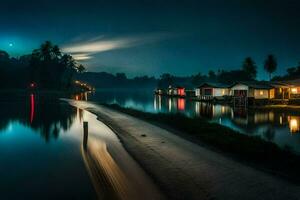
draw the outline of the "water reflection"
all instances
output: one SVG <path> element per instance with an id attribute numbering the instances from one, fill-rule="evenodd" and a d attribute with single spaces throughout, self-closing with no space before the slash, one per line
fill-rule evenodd
<path id="1" fill-rule="evenodd" d="M 71 95 L 71 99 L 84 101 L 88 101 L 88 96 L 94 93 L 91 91 L 87 91 L 89 92 L 84 92 L 77 94 L 75 94 Z"/>
<path id="2" fill-rule="evenodd" d="M 34 94 L 30 94 L 30 123 L 32 124 L 34 117 L 35 103 L 35 99 Z"/>
<path id="3" fill-rule="evenodd" d="M 139 166 L 136 163 L 125 150 L 121 144 L 117 136 L 105 125 L 97 120 L 96 116 L 83 110 L 83 120 L 84 118 L 83 127 L 84 132 L 82 135 L 83 139 L 82 140 L 81 153 L 87 170 L 93 183 L 95 189 L 98 195 L 98 199 L 129 199 L 138 200 L 142 196 L 146 199 L 161 199 L 160 194 L 154 185 Z M 78 115 L 76 119 L 80 119 L 82 116 Z M 76 102 L 75 105 L 79 104 L 83 102 Z"/>
<path id="4" fill-rule="evenodd" d="M 291 133 L 298 133 L 300 130 L 300 117 L 298 116 L 289 116 L 289 118 L 288 116 L 289 126 Z"/>
<path id="5" fill-rule="evenodd" d="M 101 199 L 139 199 L 143 195 L 147 199 L 161 199 L 161 195 L 152 181 L 124 149 L 117 136 L 104 124 L 97 120 L 96 116 L 77 107 L 71 106 L 58 100 L 51 99 L 49 102 L 45 97 L 33 94 L 28 94 L 20 101 L 1 102 L 0 128 L 0 175 L 1 197 L 5 199 L 42 199 L 46 196 L 52 199 L 58 197 L 65 199 L 96 199 L 93 184 Z M 89 135 L 83 133 L 83 122 L 88 122 Z M 59 138 L 57 141 L 50 138 Z M 44 139 L 50 142 L 45 144 Z"/>
<path id="6" fill-rule="evenodd" d="M 300 122 L 300 111 L 276 110 L 256 110 L 244 108 L 234 108 L 227 105 L 209 104 L 211 103 L 191 101 L 187 99 L 175 98 L 171 98 L 159 95 L 153 95 L 152 90 L 116 90 L 112 91 L 108 90 L 101 91 L 97 90 L 95 94 L 88 94 L 89 101 L 92 101 L 104 103 L 113 103 L 118 104 L 124 107 L 129 107 L 148 112 L 154 112 L 175 113 L 179 112 L 191 117 L 197 116 L 206 118 L 213 122 L 222 124 L 247 135 L 258 136 L 264 139 L 275 143 L 283 147 L 285 146 L 289 146 L 294 150 L 300 153 L 300 132 L 299 128 Z"/>
<path id="7" fill-rule="evenodd" d="M 61 131 L 65 131 L 69 129 L 73 122 L 76 115 L 76 109 L 72 107 L 66 105 L 58 100 L 47 100 L 47 98 L 33 94 L 28 94 L 28 96 L 24 97 L 23 101 L 11 102 L 13 101 L 5 102 L 1 102 L 0 105 L 1 112 L 0 119 L 0 131 L 6 130 L 11 122 L 16 122 L 20 123 L 25 126 L 37 131 L 47 142 L 52 138 L 58 138 Z"/>

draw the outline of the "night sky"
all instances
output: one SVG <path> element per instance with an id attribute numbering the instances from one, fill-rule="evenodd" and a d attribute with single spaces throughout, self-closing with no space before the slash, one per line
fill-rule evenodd
<path id="1" fill-rule="evenodd" d="M 147 74 L 158 76 L 162 73 L 167 72 L 176 75 L 190 75 L 199 72 L 205 73 L 209 70 L 226 69 L 236 69 L 240 67 L 244 58 L 251 55 L 259 67 L 259 79 L 267 78 L 267 74 L 262 70 L 265 57 L 271 53 L 276 56 L 279 64 L 277 74 L 285 73 L 285 68 L 295 66 L 300 60 L 300 1 L 294 0 L 216 0 L 199 1 L 186 0 L 179 4 L 175 0 L 169 1 L 144 0 L 134 1 L 118 1 L 86 0 L 82 1 L 58 0 L 0 0 L 0 49 L 5 50 L 14 57 L 26 53 L 30 53 L 33 48 L 37 48 L 42 41 L 49 40 L 60 45 L 64 52 L 70 53 L 87 66 L 88 71 L 124 72 L 131 76 Z"/>

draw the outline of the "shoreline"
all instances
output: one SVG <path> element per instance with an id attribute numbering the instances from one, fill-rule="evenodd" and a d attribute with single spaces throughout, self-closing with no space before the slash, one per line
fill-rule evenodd
<path id="1" fill-rule="evenodd" d="M 259 137 L 255 137 L 242 134 L 228 127 L 219 124 L 213 123 L 201 118 L 191 118 L 178 114 L 168 115 L 170 114 L 159 113 L 153 114 L 129 108 L 124 108 L 117 105 L 102 104 L 106 107 L 124 113 L 142 120 L 164 129 L 193 143 L 197 144 L 234 160 L 252 167 L 295 183 L 300 184 L 299 172 L 300 162 L 300 155 L 287 149 L 281 148 L 274 143 L 264 140 Z"/>
<path id="2" fill-rule="evenodd" d="M 265 198 L 269 198 L 274 195 L 270 190 L 280 191 L 278 188 L 287 187 L 286 191 L 274 196 L 278 199 L 284 198 L 297 199 L 299 187 L 291 183 L 239 163 L 221 154 L 214 152 L 207 148 L 190 142 L 182 138 L 171 132 L 144 121 L 108 108 L 90 103 L 82 102 L 72 102 L 82 108 L 94 113 L 98 116 L 99 120 L 103 122 L 111 128 L 119 137 L 126 149 L 133 157 L 150 175 L 161 189 L 172 199 L 180 199 L 184 198 L 191 199 L 238 199 L 242 198 L 247 199 L 257 199 L 262 192 Z M 242 195 L 250 189 L 255 191 L 246 198 Z M 238 187 L 239 191 L 234 190 Z"/>

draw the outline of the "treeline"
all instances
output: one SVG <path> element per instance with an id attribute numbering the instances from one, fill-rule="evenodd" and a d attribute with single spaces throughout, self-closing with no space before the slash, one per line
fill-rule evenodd
<path id="1" fill-rule="evenodd" d="M 21 88 L 23 89 L 29 87 L 29 83 L 34 83 L 38 88 L 45 89 L 58 89 L 62 90 L 71 88 L 73 85 L 74 77 L 77 73 L 81 73 L 85 70 L 84 66 L 76 62 L 71 55 L 65 54 L 62 53 L 57 45 L 53 45 L 50 41 L 47 41 L 41 45 L 40 48 L 33 50 L 32 54 L 22 56 L 18 58 L 11 58 L 8 53 L 4 51 L 0 51 L 0 79 L 1 81 L 0 88 Z"/>
<path id="2" fill-rule="evenodd" d="M 191 87 L 198 86 L 205 82 L 217 82 L 227 84 L 229 84 L 240 81 L 255 81 L 257 76 L 257 66 L 255 62 L 251 57 L 247 57 L 243 62 L 240 69 L 232 70 L 222 70 L 222 69 L 215 71 L 210 70 L 207 74 L 198 73 L 198 74 L 187 77 L 179 77 L 166 73 L 161 75 L 158 83 L 158 87 L 165 88 L 171 85 L 179 85 L 187 87 Z M 286 80 L 300 78 L 300 61 L 297 67 L 292 67 L 287 69 L 287 74 L 282 76 L 276 76 L 272 77 L 272 75 L 277 69 L 277 63 L 276 59 L 274 55 L 268 55 L 265 61 L 263 66 L 265 71 L 269 74 L 269 80 L 273 81 L 280 80 Z"/>
<path id="3" fill-rule="evenodd" d="M 128 78 L 125 73 L 119 73 L 113 74 L 105 72 L 86 72 L 81 74 L 77 74 L 76 77 L 77 79 L 88 83 L 92 85 L 97 88 L 130 88 L 134 89 L 145 88 L 155 88 L 157 85 L 158 80 L 154 77 L 144 76 L 139 76 L 132 78 Z"/>
<path id="4" fill-rule="evenodd" d="M 287 69 L 287 73 L 285 75 L 281 76 L 276 76 L 272 79 L 276 81 L 284 80 L 288 80 L 299 79 L 300 77 L 300 63 L 299 61 L 298 66 L 294 67 L 291 67 Z"/>
<path id="5" fill-rule="evenodd" d="M 250 57 L 246 57 L 242 63 L 240 69 L 230 70 L 222 70 L 222 69 L 215 71 L 210 70 L 207 74 L 199 73 L 195 75 L 187 76 L 179 77 L 181 76 L 175 76 L 169 73 L 164 73 L 157 79 L 154 77 L 144 76 L 132 78 L 127 78 L 126 74 L 122 73 L 118 73 L 114 74 L 103 72 L 88 72 L 77 75 L 77 79 L 81 80 L 90 84 L 97 88 L 130 88 L 134 89 L 143 88 L 166 88 L 171 85 L 176 86 L 176 85 L 183 86 L 187 88 L 192 88 L 201 84 L 205 82 L 217 82 L 222 83 L 229 84 L 240 81 L 255 81 L 257 76 L 257 65 L 254 60 Z M 274 55 L 268 55 L 265 60 L 263 67 L 264 69 L 269 75 L 270 80 L 284 80 L 298 78 L 300 77 L 300 62 L 298 67 L 292 67 L 287 70 L 287 75 L 281 76 L 276 76 L 272 78 L 272 74 L 276 71 L 277 67 L 277 63 L 276 59 Z"/>

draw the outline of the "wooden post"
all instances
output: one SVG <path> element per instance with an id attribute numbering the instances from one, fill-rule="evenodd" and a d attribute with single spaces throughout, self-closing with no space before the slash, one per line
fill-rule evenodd
<path id="1" fill-rule="evenodd" d="M 83 145 L 85 151 L 87 149 L 88 135 L 88 122 L 84 121 L 83 124 L 84 135 L 83 136 Z"/>

